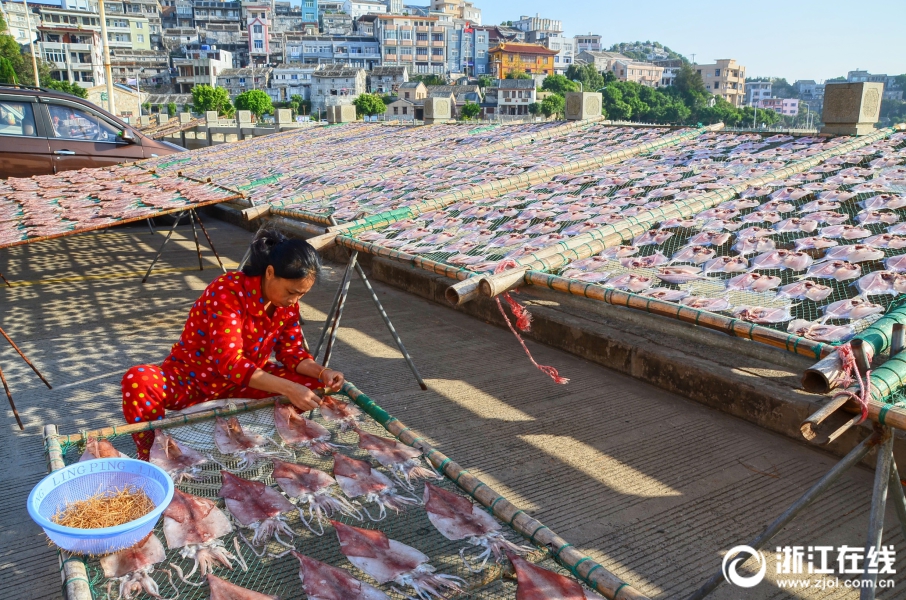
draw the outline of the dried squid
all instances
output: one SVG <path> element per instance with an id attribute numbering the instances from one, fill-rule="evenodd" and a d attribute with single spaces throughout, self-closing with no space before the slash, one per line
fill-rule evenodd
<path id="1" fill-rule="evenodd" d="M 322 416 L 329 421 L 338 423 L 340 427 L 340 431 L 343 432 L 355 427 L 358 420 L 361 414 L 360 410 L 351 404 L 337 400 L 330 396 L 325 396 L 322 401 L 319 408 Z"/>
<path id="2" fill-rule="evenodd" d="M 604 600 L 601 596 L 584 588 L 578 583 L 568 578 L 533 564 L 517 556 L 512 556 L 510 559 L 515 569 L 517 577 L 517 583 L 516 600 L 548 600 L 554 598 L 565 600 Z"/>
<path id="3" fill-rule="evenodd" d="M 266 547 L 258 552 L 254 546 L 265 546 L 271 538 L 284 547 L 292 549 L 292 545 L 281 538 L 279 534 L 285 534 L 291 541 L 295 535 L 283 517 L 284 513 L 296 511 L 296 507 L 285 497 L 276 490 L 261 482 L 247 480 L 237 477 L 226 471 L 221 471 L 222 485 L 218 495 L 225 499 L 226 506 L 233 518 L 243 526 L 252 529 L 254 535 L 250 542 L 240 531 L 239 535 L 259 558 L 265 555 Z"/>
<path id="4" fill-rule="evenodd" d="M 199 479 L 201 465 L 208 462 L 209 458 L 192 448 L 182 444 L 161 430 L 156 430 L 154 442 L 150 450 L 149 461 L 167 472 L 176 484 L 187 480 L 192 481 Z"/>
<path id="5" fill-rule="evenodd" d="M 265 446 L 274 445 L 273 441 L 263 436 L 251 433 L 246 433 L 236 417 L 225 419 L 217 416 L 214 433 L 216 446 L 221 454 L 236 457 L 239 461 L 238 470 L 244 470 L 262 459 L 285 454 L 279 450 L 268 450 Z"/>
<path id="6" fill-rule="evenodd" d="M 207 579 L 210 590 L 209 600 L 280 600 L 279 597 L 261 593 L 241 587 L 230 582 L 217 577 L 212 574 L 208 574 Z"/>
<path id="7" fill-rule="evenodd" d="M 112 585 L 119 581 L 119 597 L 125 600 L 130 600 L 137 594 L 144 592 L 150 596 L 158 599 L 162 598 L 157 583 L 151 578 L 155 565 L 165 560 L 165 549 L 159 540 L 153 532 L 133 547 L 100 558 L 100 565 L 106 577 L 110 578 L 107 587 L 107 593 L 109 598 Z"/>
<path id="8" fill-rule="evenodd" d="M 389 596 L 376 588 L 355 578 L 346 571 L 293 551 L 292 554 L 300 561 L 300 571 L 299 576 L 308 600 L 390 600 Z"/>
<path id="9" fill-rule="evenodd" d="M 371 465 L 366 462 L 350 458 L 338 453 L 335 457 L 333 475 L 345 495 L 350 498 L 366 497 L 366 501 L 377 503 L 379 507 L 379 513 L 377 517 L 373 517 L 367 510 L 363 509 L 366 515 L 373 521 L 385 519 L 387 507 L 397 512 L 409 506 L 420 504 L 417 499 L 399 495 L 392 481 L 385 475 L 372 469 Z"/>
<path id="10" fill-rule="evenodd" d="M 325 472 L 303 465 L 274 460 L 274 470 L 272 475 L 281 489 L 291 498 L 298 500 L 304 506 L 299 508 L 299 514 L 307 528 L 318 536 L 324 533 L 322 521 L 337 512 L 360 520 L 364 519 L 356 503 L 352 503 L 339 493 L 334 491 L 337 481 Z M 311 525 L 316 522 L 320 525 L 320 531 L 315 531 Z M 307 503 L 309 514 L 308 520 L 304 514 L 304 507 Z"/>
<path id="11" fill-rule="evenodd" d="M 286 443 L 294 447 L 304 447 L 319 455 L 331 454 L 337 446 L 329 443 L 332 434 L 325 427 L 306 418 L 295 409 L 292 405 L 277 403 L 274 408 L 274 419 L 277 432 Z"/>
<path id="12" fill-rule="evenodd" d="M 442 477 L 432 470 L 421 465 L 422 451 L 391 439 L 369 434 L 357 428 L 356 432 L 359 436 L 359 442 L 358 447 L 365 450 L 383 466 L 387 469 L 402 483 L 411 489 L 412 479 L 427 478 L 443 479 Z"/>

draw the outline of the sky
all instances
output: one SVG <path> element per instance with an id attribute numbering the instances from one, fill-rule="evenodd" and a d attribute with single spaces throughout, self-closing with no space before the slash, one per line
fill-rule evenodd
<path id="1" fill-rule="evenodd" d="M 620 42 L 657 41 L 692 60 L 704 64 L 719 58 L 733 58 L 746 67 L 746 77 L 784 77 L 791 83 L 799 79 L 823 80 L 846 75 L 847 71 L 859 69 L 892 75 L 906 73 L 906 35 L 898 30 L 906 20 L 906 0 L 800 0 L 780 2 L 734 2 L 726 0 L 648 0 L 631 2 L 607 0 L 560 0 L 556 2 L 536 0 L 473 0 L 481 10 L 483 24 L 496 24 L 528 15 L 562 20 L 566 36 L 593 33 L 602 35 L 605 46 Z"/>

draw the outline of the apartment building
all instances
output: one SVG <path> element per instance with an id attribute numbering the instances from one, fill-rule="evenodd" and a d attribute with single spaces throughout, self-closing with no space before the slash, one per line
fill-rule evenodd
<path id="1" fill-rule="evenodd" d="M 665 59 L 661 60 L 655 60 L 651 62 L 657 66 L 663 68 L 663 73 L 661 77 L 661 87 L 665 87 L 674 85 L 676 77 L 683 65 L 683 61 L 680 59 Z"/>
<path id="2" fill-rule="evenodd" d="M 746 87 L 745 104 L 748 106 L 755 106 L 757 102 L 772 97 L 772 82 L 764 80 L 758 80 L 746 82 Z"/>
<path id="3" fill-rule="evenodd" d="M 347 66 L 369 70 L 381 64 L 380 46 L 376 39 L 363 36 L 330 36 L 285 34 L 285 54 L 283 62 L 287 64 L 318 65 L 334 65 Z"/>
<path id="4" fill-rule="evenodd" d="M 217 77 L 225 71 L 233 68 L 233 57 L 230 52 L 217 48 L 206 50 L 192 50 L 188 52 L 186 57 L 174 58 L 173 65 L 176 70 L 176 74 L 172 82 L 175 91 L 180 94 L 188 94 L 195 85 L 217 85 Z"/>
<path id="5" fill-rule="evenodd" d="M 619 60 L 627 61 L 631 59 L 622 54 L 616 52 L 590 51 L 585 50 L 578 53 L 575 57 L 575 61 L 580 63 L 593 65 L 598 72 L 612 71 L 614 63 Z"/>
<path id="6" fill-rule="evenodd" d="M 741 107 L 745 99 L 745 68 L 737 63 L 735 59 L 717 59 L 715 63 L 709 64 L 694 65 L 695 70 L 702 76 L 705 87 L 711 93 L 722 98 L 735 107 Z"/>
<path id="7" fill-rule="evenodd" d="M 171 77 L 169 70 L 169 57 L 157 50 L 150 49 L 110 48 L 111 70 L 113 81 L 130 85 L 137 85 L 143 90 L 149 89 L 154 86 L 169 85 Z"/>
<path id="8" fill-rule="evenodd" d="M 767 110 L 771 110 L 779 114 L 787 116 L 794 116 L 798 115 L 799 99 L 766 98 L 755 100 L 753 106 Z"/>
<path id="9" fill-rule="evenodd" d="M 263 2 L 242 2 L 242 13 L 243 29 L 248 41 L 248 47 L 249 63 L 253 65 L 263 65 L 271 62 L 272 46 L 273 41 L 270 30 L 274 12 L 272 4 Z"/>
<path id="10" fill-rule="evenodd" d="M 264 91 L 270 87 L 270 81 L 273 68 L 269 67 L 246 67 L 238 69 L 226 69 L 220 72 L 216 78 L 216 85 L 225 88 L 232 99 L 244 92 L 251 90 L 259 90 Z"/>
<path id="11" fill-rule="evenodd" d="M 438 23 L 440 17 L 405 16 L 395 15 L 376 15 L 373 20 L 375 34 L 381 45 L 382 53 L 382 64 L 386 66 L 406 66 L 410 74 L 442 74 L 446 73 L 448 32 L 449 28 Z"/>
<path id="12" fill-rule="evenodd" d="M 490 43 L 488 29 L 474 25 L 468 22 L 463 22 L 456 20 L 453 27 L 448 28 L 447 65 L 447 70 L 452 73 L 461 73 L 473 77 L 488 73 L 488 52 L 490 48 Z"/>
<path id="13" fill-rule="evenodd" d="M 350 15 L 353 19 L 357 19 L 362 16 L 372 14 L 385 14 L 389 11 L 386 4 L 377 0 L 346 0 L 344 3 L 344 12 Z"/>
<path id="14" fill-rule="evenodd" d="M 611 71 L 619 81 L 625 81 L 634 82 L 647 87 L 660 88 L 663 75 L 664 68 L 649 62 L 642 62 L 629 59 L 617 60 L 612 63 Z"/>
<path id="15" fill-rule="evenodd" d="M 317 70 L 318 66 L 286 65 L 281 65 L 274 68 L 270 80 L 270 85 L 267 92 L 275 102 L 282 102 L 289 101 L 292 96 L 300 96 L 305 100 L 311 100 L 312 74 Z"/>
<path id="16" fill-rule="evenodd" d="M 41 7 L 38 34 L 37 51 L 43 60 L 50 64 L 52 78 L 59 81 L 67 81 L 89 88 L 106 82 L 103 64 L 99 14 L 54 8 Z"/>
<path id="17" fill-rule="evenodd" d="M 367 73 L 366 80 L 366 86 L 369 93 L 385 94 L 396 93 L 400 86 L 409 81 L 408 72 L 406 66 L 379 66 L 373 68 Z"/>
<path id="18" fill-rule="evenodd" d="M 554 57 L 554 70 L 556 74 L 562 74 L 575 62 L 574 38 L 558 34 L 546 36 L 540 43 L 545 47 L 558 53 Z"/>
<path id="19" fill-rule="evenodd" d="M 201 29 L 210 29 L 214 26 L 232 25 L 238 30 L 242 21 L 242 4 L 238 1 L 227 1 L 221 2 L 217 0 L 192 0 L 194 27 Z"/>
<path id="20" fill-rule="evenodd" d="M 364 70 L 347 67 L 329 67 L 316 70 L 312 75 L 311 98 L 313 112 L 322 110 L 328 106 L 343 104 L 351 104 L 353 100 L 365 91 L 366 78 Z"/>
<path id="21" fill-rule="evenodd" d="M 0 3 L 0 9 L 7 24 L 9 34 L 14 37 L 17 43 L 21 45 L 26 45 L 37 39 L 37 26 L 40 21 L 39 17 L 31 11 L 27 13 L 24 3 L 18 2 L 5 1 Z"/>
<path id="22" fill-rule="evenodd" d="M 162 23 L 160 12 L 161 8 L 157 0 L 105 0 L 104 5 L 108 31 L 108 39 L 111 48 L 116 47 L 142 49 L 157 49 L 161 47 Z M 123 27 L 123 20 L 129 21 L 129 27 Z M 111 21 L 117 23 L 111 27 Z"/>
<path id="23" fill-rule="evenodd" d="M 513 22 L 513 28 L 526 33 L 526 34 L 533 33 L 531 40 L 527 35 L 526 41 L 538 41 L 549 35 L 563 34 L 563 30 L 562 21 L 542 18 L 537 13 L 535 17 L 525 16 L 520 16 L 519 20 Z"/>
<path id="24" fill-rule="evenodd" d="M 496 91 L 497 105 L 495 114 L 504 115 L 519 115 L 526 116 L 530 114 L 528 108 L 532 103 L 536 102 L 536 86 L 533 80 L 498 79 L 492 88 Z"/>
<path id="25" fill-rule="evenodd" d="M 344 36 L 353 34 L 354 24 L 354 20 L 351 15 L 344 13 L 325 13 L 320 16 L 320 29 L 322 34 L 329 35 L 337 35 Z"/>
<path id="26" fill-rule="evenodd" d="M 590 33 L 586 35 L 575 36 L 574 41 L 576 54 L 586 51 L 591 52 L 599 52 L 603 50 L 602 40 L 602 36 Z"/>
<path id="27" fill-rule="evenodd" d="M 489 50 L 490 59 L 489 63 L 493 74 L 500 79 L 505 79 L 508 74 L 515 72 L 523 72 L 533 76 L 538 75 L 554 75 L 554 64 L 553 57 L 558 53 L 538 44 L 516 43 L 503 43 Z"/>
<path id="28" fill-rule="evenodd" d="M 463 20 L 475 25 L 481 25 L 482 14 L 481 9 L 474 6 L 474 3 L 463 0 L 432 0 L 430 6 L 430 10 L 448 15 L 453 18 Z"/>

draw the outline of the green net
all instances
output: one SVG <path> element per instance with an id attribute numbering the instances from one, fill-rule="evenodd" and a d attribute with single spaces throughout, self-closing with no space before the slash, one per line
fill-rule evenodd
<path id="1" fill-rule="evenodd" d="M 397 513 L 390 511 L 385 519 L 376 522 L 341 516 L 338 520 L 354 526 L 380 530 L 392 539 L 413 547 L 428 555 L 437 572 L 461 577 L 467 581 L 464 594 L 450 597 L 463 598 L 514 598 L 516 585 L 509 574 L 491 561 L 488 568 L 480 574 L 471 573 L 464 565 L 459 551 L 465 549 L 465 557 L 476 556 L 481 550 L 465 541 L 449 541 L 438 532 L 428 519 L 424 506 L 416 506 Z M 237 535 L 235 531 L 224 538 L 226 548 L 234 553 L 237 546 L 249 568 L 245 573 L 237 566 L 231 571 L 221 567 L 215 570 L 216 575 L 246 588 L 286 599 L 303 597 L 298 561 L 292 556 L 258 558 Z M 392 589 L 396 584 L 381 585 L 351 565 L 340 551 L 336 534 L 327 522 L 323 537 L 316 536 L 306 528 L 297 513 L 287 515 L 287 522 L 297 535 L 292 543 L 299 552 L 321 561 L 347 570 L 354 576 L 381 589 L 395 599 L 404 597 Z M 194 587 L 180 581 L 170 563 L 180 566 L 185 574 L 192 569 L 193 560 L 180 558 L 179 550 L 168 550 L 166 560 L 159 564 L 152 575 L 164 597 L 170 597 L 174 585 L 181 598 L 191 600 L 208 598 L 208 586 Z M 214 420 L 166 429 L 175 439 L 208 455 L 232 470 L 238 467 L 237 458 L 220 454 L 214 442 Z M 178 488 L 188 493 L 213 499 L 224 509 L 223 501 L 217 497 L 220 486 L 219 465 L 207 463 L 199 480 L 177 484 Z M 313 419 L 332 431 L 332 443 L 341 444 L 339 451 L 348 456 L 370 462 L 375 469 L 379 468 L 366 452 L 357 448 L 358 437 L 353 431 L 341 432 L 334 423 L 324 420 L 316 411 Z M 273 419 L 273 408 L 268 407 L 236 415 L 245 431 L 277 440 Z M 240 477 L 263 482 L 270 486 L 276 485 L 271 475 L 274 467 L 268 459 L 262 459 L 234 473 Z M 94 598 L 106 598 L 108 581 L 104 576 L 97 558 L 88 558 L 86 566 Z M 319 456 L 306 449 L 296 449 L 292 461 L 331 473 L 333 458 Z M 557 564 L 545 549 L 536 548 L 527 558 L 533 562 L 567 576 L 568 572 Z M 129 435 L 108 438 L 119 451 L 134 457 L 135 448 Z M 364 413 L 359 427 L 366 432 L 387 437 L 387 431 Z M 82 450 L 75 444 L 63 444 L 64 460 L 69 464 L 79 459 Z M 423 497 L 424 481 L 415 481 L 411 491 L 398 484 L 397 491 L 406 496 Z M 503 524 L 503 536 L 517 544 L 527 543 L 517 532 Z M 453 482 L 445 479 L 430 481 L 452 492 L 464 495 Z M 276 556 L 287 549 L 272 540 L 267 551 Z M 166 545 L 160 523 L 154 533 Z M 366 502 L 365 507 L 374 515 L 379 514 L 374 505 Z M 173 585 L 164 571 L 171 572 Z M 119 585 L 114 583 L 112 599 Z M 197 572 L 191 579 L 198 581 Z M 246 538 L 252 534 L 245 529 Z"/>

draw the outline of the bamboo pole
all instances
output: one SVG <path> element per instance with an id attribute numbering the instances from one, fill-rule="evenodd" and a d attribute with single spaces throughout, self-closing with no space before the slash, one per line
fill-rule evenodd
<path id="1" fill-rule="evenodd" d="M 646 211 L 613 224 L 609 224 L 558 243 L 516 260 L 516 268 L 484 278 L 480 286 L 481 294 L 495 296 L 518 286 L 519 279 L 512 271 L 526 273 L 531 270 L 550 270 L 559 268 L 571 261 L 589 257 L 626 240 L 629 235 L 640 228 L 650 229 L 655 223 L 672 218 L 686 218 L 730 199 L 748 188 L 784 179 L 794 174 L 803 172 L 835 156 L 841 155 L 889 136 L 893 133 L 893 129 L 888 128 L 866 136 L 839 145 L 833 148 L 769 173 L 728 187 L 652 210 Z M 460 303 L 476 297 L 469 284 L 459 284 L 457 299 Z"/>
<path id="2" fill-rule="evenodd" d="M 443 473 L 473 498 L 489 510 L 499 519 L 537 545 L 548 547 L 557 561 L 577 577 L 610 600 L 647 600 L 644 595 L 596 562 L 584 555 L 542 523 L 534 519 L 459 465 L 429 444 L 414 431 L 389 414 L 348 381 L 342 390 L 361 408 L 403 443 L 422 450 L 426 457 L 436 469 Z"/>
<path id="3" fill-rule="evenodd" d="M 66 600 L 92 600 L 92 595 L 84 560 L 80 557 L 58 549 L 58 556 L 65 595 Z M 65 464 L 55 425 L 46 425 L 43 432 L 45 456 L 48 463 L 48 469 L 50 473 L 64 468 Z"/>

